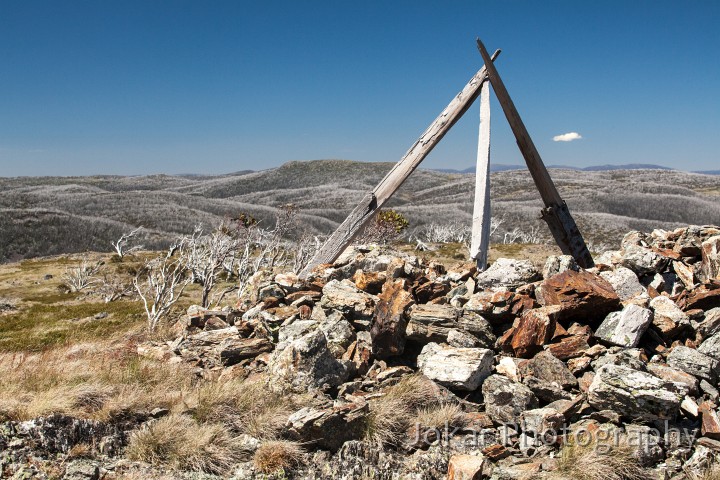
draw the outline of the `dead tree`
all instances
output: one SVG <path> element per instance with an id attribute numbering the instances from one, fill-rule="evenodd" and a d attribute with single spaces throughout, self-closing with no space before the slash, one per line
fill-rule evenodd
<path id="1" fill-rule="evenodd" d="M 128 245 L 131 239 L 137 236 L 143 228 L 142 226 L 137 228 L 126 234 L 124 234 L 115 242 L 111 242 L 112 245 L 119 258 L 122 259 L 125 255 L 139 250 L 143 248 L 142 245 L 136 245 L 128 249 Z"/>
<path id="2" fill-rule="evenodd" d="M 147 317 L 148 330 L 154 333 L 160 321 L 180 298 L 184 290 L 191 281 L 191 277 L 186 274 L 186 269 L 180 259 L 171 255 L 166 255 L 147 261 L 143 270 L 133 279 L 133 284 L 138 294 L 142 299 Z"/>

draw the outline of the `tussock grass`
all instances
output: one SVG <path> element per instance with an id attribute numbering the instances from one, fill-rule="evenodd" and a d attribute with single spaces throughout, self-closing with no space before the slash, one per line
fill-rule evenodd
<path id="1" fill-rule="evenodd" d="M 434 429 L 441 429 L 447 426 L 463 426 L 464 422 L 464 414 L 459 405 L 446 403 L 419 410 L 416 417 L 415 421 L 423 427 Z"/>
<path id="2" fill-rule="evenodd" d="M 157 465 L 165 465 L 176 470 L 185 470 L 220 474 L 224 473 L 240 460 L 242 454 L 239 441 L 223 425 L 211 423 L 199 424 L 189 417 L 181 414 L 173 414 L 158 420 L 131 435 L 125 454 L 131 460 L 142 461 Z"/>
<path id="3" fill-rule="evenodd" d="M 303 450 L 299 443 L 282 440 L 274 440 L 265 442 L 256 450 L 253 460 L 255 468 L 262 473 L 270 475 L 273 474 L 283 474 L 288 470 L 295 468 L 302 462 Z"/>
<path id="4" fill-rule="evenodd" d="M 422 375 L 410 375 L 403 378 L 396 384 L 386 389 L 384 395 L 370 400 L 370 413 L 368 417 L 364 439 L 380 447 L 400 444 L 410 428 L 416 423 L 432 428 L 445 425 L 445 420 L 451 425 L 460 420 L 460 410 L 458 406 L 445 403 L 439 398 L 437 388 L 434 384 Z"/>
<path id="5" fill-rule="evenodd" d="M 305 401 L 302 396 L 289 396 L 272 392 L 267 388 L 265 378 L 259 377 L 254 379 L 244 380 L 231 379 L 226 381 L 220 380 L 202 384 L 192 392 L 187 402 L 193 406 L 192 415 L 198 422 L 213 422 L 222 423 L 237 433 L 244 433 L 260 439 L 274 439 L 282 429 L 288 418 Z"/>
<path id="6" fill-rule="evenodd" d="M 648 478 L 648 472 L 640 465 L 637 455 L 637 448 L 628 444 L 627 437 L 621 436 L 618 442 L 605 442 L 599 443 L 596 438 L 584 438 L 576 439 L 570 436 L 567 444 L 561 449 L 556 470 L 547 474 L 544 478 L 548 480 L 573 480 L 579 478 L 590 480 L 643 480 Z"/>

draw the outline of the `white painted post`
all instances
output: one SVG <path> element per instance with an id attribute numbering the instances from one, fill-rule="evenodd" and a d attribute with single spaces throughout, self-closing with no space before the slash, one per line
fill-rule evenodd
<path id="1" fill-rule="evenodd" d="M 478 272 L 486 269 L 490 237 L 491 210 L 490 189 L 490 97 L 490 87 L 487 83 L 482 85 L 480 95 L 480 118 L 478 148 L 476 170 L 476 179 L 471 246 L 471 257 L 476 261 Z"/>

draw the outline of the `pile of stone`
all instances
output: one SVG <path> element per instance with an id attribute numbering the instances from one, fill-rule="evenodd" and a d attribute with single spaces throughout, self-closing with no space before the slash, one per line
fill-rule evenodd
<path id="1" fill-rule="evenodd" d="M 568 256 L 550 257 L 541 272 L 528 261 L 499 259 L 481 273 L 471 263 L 450 268 L 406 254 L 359 247 L 349 248 L 335 264 L 319 266 L 308 280 L 284 273 L 256 285 L 242 309 L 213 311 L 192 307 L 180 323 L 176 341 L 140 346 L 140 354 L 169 361 L 193 363 L 200 375 L 267 376 L 269 388 L 285 392 L 313 392 L 327 407 L 307 407 L 288 417 L 285 436 L 301 441 L 315 456 L 311 465 L 321 461 L 341 478 L 360 478 L 370 464 L 377 478 L 498 478 L 524 478 L 557 468 L 556 456 L 570 432 L 610 430 L 643 438 L 636 446 L 638 462 L 652 474 L 677 479 L 714 461 L 720 454 L 720 418 L 718 413 L 720 368 L 720 227 L 696 226 L 669 231 L 631 232 L 624 237 L 620 250 L 603 253 L 593 269 L 583 270 Z M 462 429 L 437 436 L 418 426 L 405 440 L 379 453 L 362 442 L 371 399 L 381 397 L 387 388 L 408 375 L 422 375 L 446 401 L 460 406 L 465 416 Z M 297 478 L 324 478 L 309 465 Z"/>

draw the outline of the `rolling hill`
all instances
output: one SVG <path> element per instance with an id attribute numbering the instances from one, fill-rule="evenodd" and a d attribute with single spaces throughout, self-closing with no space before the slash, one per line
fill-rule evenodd
<path id="1" fill-rule="evenodd" d="M 242 212 L 250 213 L 266 225 L 271 226 L 277 207 L 291 202 L 300 208 L 302 224 L 312 233 L 327 234 L 340 223 L 362 195 L 372 189 L 391 167 L 392 163 L 369 163 L 338 160 L 319 160 L 288 163 L 273 169 L 216 176 L 181 175 L 0 178 L 0 261 L 89 250 L 106 251 L 111 248 L 110 242 L 136 226 L 146 227 L 144 244 L 148 249 L 163 246 L 178 234 L 189 233 L 196 224 L 211 226 Z M 606 170 L 591 171 L 551 168 L 551 174 L 588 241 L 598 247 L 616 245 L 622 232 L 634 229 L 673 228 L 682 224 L 720 223 L 720 178 L 716 176 L 658 169 Z M 415 172 L 388 205 L 409 217 L 411 234 L 432 223 L 470 225 L 475 175 L 422 170 Z M 505 231 L 537 229 L 541 238 L 550 238 L 546 228 L 538 216 L 542 204 L 527 170 L 496 171 L 492 175 L 493 216 L 503 220 L 494 241 L 501 241 Z"/>

